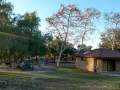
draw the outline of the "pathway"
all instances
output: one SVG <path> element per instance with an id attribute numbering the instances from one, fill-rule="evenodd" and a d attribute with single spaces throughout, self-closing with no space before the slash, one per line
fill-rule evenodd
<path id="1" fill-rule="evenodd" d="M 103 72 L 102 74 L 110 76 L 120 76 L 120 72 L 114 72 L 116 71 L 112 72 L 114 71 L 110 71 L 106 72 Z"/>
<path id="2" fill-rule="evenodd" d="M 6 66 L 2 67 L 0 67 L 0 72 L 5 72 L 12 73 L 10 72 L 14 73 L 18 73 L 29 74 L 36 74 L 48 72 L 52 72 L 55 71 L 55 67 L 51 66 L 44 66 L 44 68 L 39 68 L 39 66 L 37 65 L 33 66 L 36 68 L 32 71 L 28 70 L 28 71 L 17 69 L 12 67 L 8 67 L 8 69 Z"/>

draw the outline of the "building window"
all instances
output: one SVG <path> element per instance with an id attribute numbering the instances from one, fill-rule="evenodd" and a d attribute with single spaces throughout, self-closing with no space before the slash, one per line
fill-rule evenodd
<path id="1" fill-rule="evenodd" d="M 88 59 L 86 58 L 81 58 L 81 61 L 86 61 Z"/>

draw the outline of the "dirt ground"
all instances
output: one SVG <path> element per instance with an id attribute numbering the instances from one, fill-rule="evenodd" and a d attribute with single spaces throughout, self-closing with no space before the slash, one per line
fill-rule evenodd
<path id="1" fill-rule="evenodd" d="M 18 69 L 14 67 L 0 66 L 0 72 L 7 72 L 18 73 L 31 74 L 35 74 L 47 72 L 52 72 L 56 70 L 56 64 L 52 63 L 50 63 L 46 65 L 45 64 L 44 68 L 40 68 L 39 65 L 34 65 L 34 68 L 36 69 L 32 70 L 24 70 Z M 65 65 L 63 64 L 59 67 L 66 67 L 72 69 L 74 68 L 76 71 L 81 72 L 89 72 L 84 70 L 79 69 L 75 69 L 74 65 L 70 66 L 72 65 L 67 64 Z M 100 74 L 102 74 L 110 76 L 120 76 L 120 72 L 112 72 L 108 71 L 110 72 L 104 72 Z"/>
<path id="2" fill-rule="evenodd" d="M 4 78 L 0 77 L 0 82 L 1 80 L 0 85 L 3 84 L 0 87 L 0 90 L 56 90 L 57 87 L 57 90 L 68 90 L 66 89 L 71 90 L 109 90 L 111 89 L 106 89 L 106 88 L 111 86 L 112 85 L 106 82 L 103 82 L 102 80 L 98 82 L 99 81 L 89 82 L 85 82 L 84 80 L 84 83 L 79 83 L 75 84 L 78 86 L 71 86 L 71 84 L 69 83 L 68 84 L 65 82 L 69 82 L 69 80 L 69 79 L 63 77 L 61 78 L 41 78 L 41 76 L 37 77 L 38 78 L 33 78 L 34 76 L 38 76 L 40 72 L 41 73 L 43 73 L 40 75 L 44 75 L 44 72 L 53 72 L 55 71 L 57 67 L 55 65 L 57 64 L 48 64 L 43 67 L 45 68 L 39 68 L 39 66 L 37 65 L 33 66 L 36 68 L 32 71 L 22 71 L 22 70 L 11 67 L 2 67 L 0 68 L 0 72 L 6 72 L 10 73 L 8 72 L 17 73 L 22 73 L 26 75 L 27 73 L 28 77 L 30 75 L 27 80 L 27 81 L 23 79 L 23 80 L 20 78 L 12 78 L 14 77 L 6 78 L 8 77 Z M 73 71 L 74 70 L 81 73 L 82 72 L 86 73 L 93 73 L 91 72 L 86 71 L 79 69 L 75 69 L 74 67 Z M 71 67 L 68 63 L 68 67 L 67 65 L 61 65 L 61 67 L 63 67 L 67 66 L 67 67 L 72 69 L 74 65 L 73 66 L 73 63 Z M 65 72 L 61 72 L 59 73 L 63 75 L 61 76 L 67 75 L 65 74 L 69 72 L 63 73 Z M 92 74 L 90 74 L 91 75 L 89 76 L 89 74 L 88 75 L 87 77 L 85 75 L 85 79 L 86 77 L 88 79 Z M 49 76 L 54 74 L 51 73 Z M 62 83 L 66 83 L 65 85 Z M 110 75 L 110 73 L 107 74 Z M 32 74 L 33 77 L 31 77 Z M 78 81 L 76 80 L 75 80 L 76 82 Z M 70 80 L 71 82 L 71 77 Z M 3 74 L 4 77 L 4 73 Z M 83 77 L 84 77 L 84 76 L 81 76 Z M 115 90 L 117 90 L 116 88 Z M 101 88 L 103 89 L 100 89 Z"/>
<path id="3" fill-rule="evenodd" d="M 18 69 L 14 67 L 8 67 L 6 66 L 0 67 L 0 72 L 6 72 L 19 73 L 32 74 L 42 73 L 47 72 L 51 72 L 55 70 L 55 67 L 53 66 L 44 66 L 44 68 L 40 68 L 39 65 L 34 65 L 34 68 L 36 69 L 32 70 L 24 70 Z"/>

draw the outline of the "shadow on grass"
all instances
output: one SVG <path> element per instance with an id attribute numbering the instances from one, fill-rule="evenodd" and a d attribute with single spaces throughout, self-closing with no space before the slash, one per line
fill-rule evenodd
<path id="1" fill-rule="evenodd" d="M 99 74 L 95 73 L 87 72 L 84 73 L 80 72 L 75 71 L 77 70 L 62 68 L 57 68 L 55 72 L 51 72 L 43 73 L 32 75 L 19 74 L 7 73 L 0 73 L 0 90 L 97 90 L 102 89 L 100 90 L 105 90 L 116 89 L 114 90 L 120 89 L 120 77 L 113 77 Z"/>

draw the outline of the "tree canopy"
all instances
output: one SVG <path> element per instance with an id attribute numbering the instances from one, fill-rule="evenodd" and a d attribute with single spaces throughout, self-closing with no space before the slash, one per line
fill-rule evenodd
<path id="1" fill-rule="evenodd" d="M 62 4 L 61 3 L 60 9 L 54 14 L 50 17 L 46 18 L 46 20 L 49 26 L 47 29 L 48 32 L 52 35 L 54 36 L 52 37 L 57 37 L 62 41 L 61 44 L 59 48 L 61 50 L 57 50 L 58 46 L 57 48 L 53 46 L 53 47 L 57 52 L 59 55 L 57 62 L 57 66 L 59 66 L 60 59 L 62 54 L 66 48 L 66 45 L 67 43 L 74 34 L 73 33 L 73 29 L 75 26 L 75 20 L 77 20 L 77 17 L 76 16 L 78 12 L 78 8 L 74 5 L 71 5 L 65 6 Z"/>
<path id="2" fill-rule="evenodd" d="M 13 14 L 12 10 L 13 8 L 12 4 L 10 3 L 5 2 L 4 0 L 0 0 L 0 10 L 1 8 L 0 15 L 0 41 L 3 43 L 0 43 L 0 53 L 1 51 L 0 59 L 5 61 L 6 62 L 13 60 L 14 61 L 18 63 L 20 59 L 25 58 L 37 56 L 42 56 L 46 54 L 48 49 L 47 48 L 47 47 L 44 36 L 39 29 L 40 25 L 40 19 L 37 15 L 37 11 L 36 13 L 35 11 L 30 13 L 26 12 L 25 14 L 21 15 L 18 14 L 18 15 Z"/>
<path id="3" fill-rule="evenodd" d="M 106 22 L 106 28 L 105 26 L 106 31 L 101 33 L 101 38 L 102 44 L 101 42 L 100 47 L 109 48 L 113 50 L 116 50 L 120 48 L 119 41 L 120 43 L 120 35 L 119 37 L 120 31 L 120 13 L 118 12 L 109 12 L 111 13 L 106 13 L 104 14 L 104 18 Z"/>

